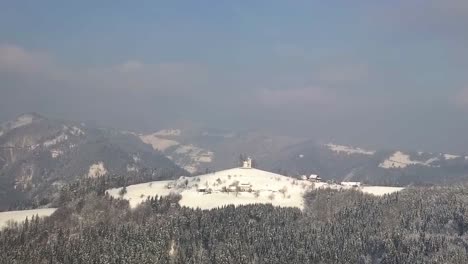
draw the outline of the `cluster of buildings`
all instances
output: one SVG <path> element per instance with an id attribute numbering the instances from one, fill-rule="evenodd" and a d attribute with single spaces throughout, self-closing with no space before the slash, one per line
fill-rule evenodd
<path id="1" fill-rule="evenodd" d="M 306 175 L 302 175 L 301 178 L 302 180 L 306 180 L 314 182 L 321 182 L 322 179 L 318 176 L 320 175 L 314 174 L 312 174 L 308 176 Z"/>
<path id="2" fill-rule="evenodd" d="M 312 175 L 302 175 L 301 178 L 303 180 L 307 180 L 313 182 L 321 182 L 322 180 L 319 175 L 315 174 L 310 174 Z M 343 181 L 345 182 L 340 182 L 339 185 L 349 187 L 361 187 L 361 182 L 353 182 Z"/>

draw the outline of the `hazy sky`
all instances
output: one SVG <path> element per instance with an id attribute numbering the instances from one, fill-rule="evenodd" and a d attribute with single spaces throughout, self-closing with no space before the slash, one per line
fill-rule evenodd
<path id="1" fill-rule="evenodd" d="M 284 134 L 308 136 L 316 139 L 373 146 L 393 146 L 431 150 L 468 152 L 468 0 L 342 1 L 145 1 L 46 1 L 6 0 L 0 2 L 0 120 L 10 119 L 20 113 L 33 111 L 54 117 L 95 121 L 106 126 L 137 130 L 149 130 L 163 127 L 193 124 L 219 128 L 259 129 Z"/>

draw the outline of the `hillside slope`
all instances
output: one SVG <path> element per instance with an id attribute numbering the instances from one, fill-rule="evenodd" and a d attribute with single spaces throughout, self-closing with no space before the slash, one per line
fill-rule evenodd
<path id="1" fill-rule="evenodd" d="M 180 177 L 179 179 L 171 181 L 157 181 L 127 186 L 124 188 L 114 188 L 107 191 L 109 195 L 129 200 L 131 206 L 134 207 L 145 201 L 150 197 L 159 196 L 167 196 L 173 194 L 177 194 L 181 195 L 180 205 L 193 208 L 208 209 L 222 207 L 228 205 L 267 204 L 284 207 L 291 207 L 304 208 L 304 194 L 309 191 L 315 188 L 348 189 L 353 189 L 376 195 L 383 195 L 399 191 L 403 189 L 398 187 L 372 186 L 353 187 L 321 182 L 314 182 L 307 180 L 301 180 L 266 171 L 253 168 L 245 168 L 241 167 L 229 169 L 192 177 Z"/>
<path id="2" fill-rule="evenodd" d="M 84 124 L 78 124 L 68 121 L 52 120 L 36 114 L 26 114 L 20 116 L 15 120 L 2 124 L 0 130 L 0 211 L 20 201 L 29 200 L 38 205 L 47 204 L 51 196 L 65 183 L 78 178 L 93 177 L 116 174 L 136 174 L 145 168 L 153 168 L 163 170 L 173 170 L 178 176 L 188 174 L 163 155 L 140 141 L 136 135 L 112 130 L 88 127 Z"/>
<path id="3" fill-rule="evenodd" d="M 270 135 L 253 132 L 240 132 L 209 129 L 188 130 L 174 129 L 166 129 L 150 134 L 140 135 L 140 139 L 145 143 L 160 151 L 180 166 L 195 174 L 218 170 L 228 167 L 239 165 L 239 158 L 241 154 L 253 157 L 258 167 L 266 170 L 297 177 L 303 174 L 318 174 L 326 180 L 347 181 L 362 181 L 370 184 L 387 185 L 399 185 L 403 186 L 411 184 L 421 185 L 462 182 L 468 181 L 468 156 L 443 153 L 420 152 L 394 149 L 386 149 L 375 150 L 331 143 L 320 143 L 314 140 L 299 138 Z"/>
<path id="4" fill-rule="evenodd" d="M 367 150 L 362 148 L 332 144 L 319 144 L 313 141 L 308 141 L 285 148 L 281 153 L 272 157 L 265 165 L 274 170 L 280 170 L 292 175 L 315 173 L 328 180 L 334 179 L 338 181 L 362 181 L 370 184 L 389 185 L 399 185 L 403 186 L 411 184 L 421 185 L 463 182 L 468 180 L 468 157 L 461 155 L 395 150 Z"/>

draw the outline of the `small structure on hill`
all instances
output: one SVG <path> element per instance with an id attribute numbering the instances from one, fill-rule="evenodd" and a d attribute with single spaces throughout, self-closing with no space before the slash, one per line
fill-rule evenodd
<path id="1" fill-rule="evenodd" d="M 201 187 L 197 189 L 197 191 L 203 193 L 207 194 L 211 194 L 213 190 L 210 188 Z"/>
<path id="2" fill-rule="evenodd" d="M 343 186 L 354 187 L 359 187 L 361 186 L 361 182 L 341 182 L 342 187 Z"/>
<path id="3" fill-rule="evenodd" d="M 303 180 L 307 180 L 313 182 L 320 182 L 322 180 L 319 175 L 315 174 L 312 174 L 308 176 L 306 175 L 302 175 L 301 178 Z"/>
<path id="4" fill-rule="evenodd" d="M 249 156 L 247 159 L 247 160 L 244 161 L 243 164 L 242 168 L 247 169 L 251 169 L 252 167 L 252 160 Z"/>

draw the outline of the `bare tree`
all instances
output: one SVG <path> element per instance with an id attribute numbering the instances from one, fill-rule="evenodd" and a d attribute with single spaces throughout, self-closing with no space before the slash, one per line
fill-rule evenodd
<path id="1" fill-rule="evenodd" d="M 261 191 L 257 190 L 255 191 L 254 192 L 254 197 L 257 198 L 260 196 L 260 192 Z"/>
<path id="2" fill-rule="evenodd" d="M 274 200 L 275 196 L 274 192 L 273 194 L 272 192 L 268 197 L 270 200 Z"/>
<path id="3" fill-rule="evenodd" d="M 284 187 L 279 190 L 279 191 L 283 196 L 284 199 L 286 194 L 286 193 L 288 190 L 286 186 L 284 186 Z"/>

